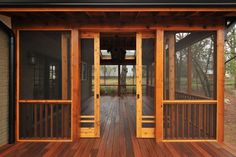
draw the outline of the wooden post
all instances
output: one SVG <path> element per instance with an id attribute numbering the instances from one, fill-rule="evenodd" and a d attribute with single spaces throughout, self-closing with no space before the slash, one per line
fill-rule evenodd
<path id="1" fill-rule="evenodd" d="M 189 47 L 188 48 L 187 63 L 187 92 L 190 93 L 192 92 L 192 55 L 191 46 Z"/>
<path id="2" fill-rule="evenodd" d="M 71 89 L 72 97 L 72 125 L 71 129 L 72 131 L 71 135 L 73 139 L 73 141 L 77 141 L 79 138 L 80 122 L 79 124 L 80 110 L 81 109 L 80 102 L 80 90 L 79 92 L 80 86 L 80 64 L 80 48 L 79 33 L 77 29 L 73 29 L 71 32 L 71 44 L 72 50 L 71 54 L 72 68 L 72 75 L 71 79 L 72 83 Z"/>
<path id="3" fill-rule="evenodd" d="M 137 132 L 136 136 L 139 137 L 137 138 L 142 137 L 142 35 L 140 32 L 136 34 L 136 134 Z"/>
<path id="4" fill-rule="evenodd" d="M 169 33 L 168 36 L 169 53 L 169 83 L 168 81 L 169 85 L 169 100 L 174 100 L 175 98 L 175 37 L 174 33 Z"/>
<path id="5" fill-rule="evenodd" d="M 19 101 L 20 97 L 20 92 L 19 94 L 20 90 L 20 34 L 19 30 L 16 30 L 16 122 L 15 126 L 16 130 L 15 134 L 16 136 L 16 141 L 19 141 L 19 128 L 20 130 L 19 125 L 19 105 L 20 105 Z"/>
<path id="6" fill-rule="evenodd" d="M 62 32 L 61 37 L 61 61 L 62 83 L 62 99 L 64 100 L 68 99 L 68 49 L 67 34 L 66 32 Z M 67 136 L 67 131 L 69 127 L 68 122 L 67 123 L 68 119 L 69 110 L 68 105 L 64 107 L 63 105 L 62 110 L 62 126 L 61 133 L 63 137 L 66 136 Z M 40 112 L 41 114 L 41 111 Z"/>
<path id="7" fill-rule="evenodd" d="M 223 143 L 224 139 L 224 29 L 220 29 L 218 30 L 217 31 L 217 64 L 216 62 L 217 68 L 217 102 L 218 100 L 217 107 L 217 139 L 219 143 Z"/>
<path id="8" fill-rule="evenodd" d="M 67 37 L 67 33 L 63 32 L 61 35 L 61 61 L 62 77 L 62 99 L 65 100 L 63 99 L 68 99 L 68 85 L 67 87 L 68 83 L 68 55 L 67 57 L 68 51 L 68 46 Z"/>
<path id="9" fill-rule="evenodd" d="M 100 37 L 99 33 L 96 33 L 94 37 L 94 95 L 95 93 L 94 100 L 94 110 L 95 122 L 94 126 L 95 130 L 94 131 L 95 137 L 100 137 Z"/>
<path id="10" fill-rule="evenodd" d="M 157 30 L 156 33 L 156 47 L 155 62 L 156 62 L 155 66 L 155 71 L 156 75 L 155 80 L 155 94 L 156 116 L 156 125 L 155 130 L 156 138 L 156 142 L 161 142 L 163 139 L 163 54 L 164 48 L 163 50 L 164 35 L 164 31 L 162 30 Z"/>

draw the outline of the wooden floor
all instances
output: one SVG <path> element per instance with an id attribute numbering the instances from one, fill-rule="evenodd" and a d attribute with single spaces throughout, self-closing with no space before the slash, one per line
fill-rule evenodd
<path id="1" fill-rule="evenodd" d="M 80 139 L 79 142 L 67 143 L 19 143 L 12 145 L 7 145 L 0 147 L 0 157 L 5 156 L 13 157 L 18 156 L 26 157 L 29 156 L 37 157 L 42 156 L 62 156 L 69 157 L 73 156 L 84 157 L 135 157 L 133 156 L 142 157 L 152 157 L 165 156 L 169 157 L 174 156 L 188 156 L 192 157 L 197 156 L 211 156 L 215 157 L 220 156 L 225 157 L 236 156 L 235 150 L 223 144 L 200 142 L 202 143 L 155 143 L 155 139 L 137 139 L 135 136 L 135 101 L 134 97 L 127 97 L 123 98 L 106 96 L 101 98 L 101 112 L 102 116 L 101 127 L 101 138 L 93 139 Z"/>

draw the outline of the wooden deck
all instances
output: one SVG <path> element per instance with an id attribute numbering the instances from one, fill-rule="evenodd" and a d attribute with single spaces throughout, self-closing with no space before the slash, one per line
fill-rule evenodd
<path id="1" fill-rule="evenodd" d="M 155 143 L 155 139 L 137 139 L 135 135 L 135 101 L 134 97 L 126 97 L 122 98 L 116 97 L 110 97 L 106 96 L 101 98 L 101 138 L 93 139 L 81 139 L 77 142 L 69 143 L 19 143 L 11 145 L 7 145 L 0 147 L 0 157 L 5 156 L 13 157 L 18 156 L 26 157 L 31 156 L 37 157 L 42 156 L 62 156 L 69 157 L 73 156 L 86 157 L 131 157 L 135 156 L 140 157 L 173 156 L 215 156 L 213 157 L 220 156 L 225 157 L 236 156 L 236 150 L 223 144 L 199 142 L 200 143 Z"/>

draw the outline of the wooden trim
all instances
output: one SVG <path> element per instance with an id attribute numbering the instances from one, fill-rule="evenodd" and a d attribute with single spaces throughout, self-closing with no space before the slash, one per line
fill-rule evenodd
<path id="1" fill-rule="evenodd" d="M 19 95 L 20 89 L 20 38 L 19 40 L 20 36 L 19 30 L 16 30 L 16 141 L 19 141 L 19 128 L 20 130 L 19 125 L 19 105 L 20 93 Z"/>
<path id="2" fill-rule="evenodd" d="M 142 123 L 155 123 L 155 120 L 142 120 Z"/>
<path id="3" fill-rule="evenodd" d="M 91 39 L 89 38 L 94 39 L 94 37 L 98 34 L 95 32 L 84 32 L 84 31 L 80 33 L 80 38 L 83 39 Z"/>
<path id="4" fill-rule="evenodd" d="M 155 65 L 155 75 L 156 73 L 155 82 L 155 105 L 156 113 L 155 111 L 156 121 L 155 133 L 156 137 L 156 142 L 162 142 L 163 138 L 163 80 L 163 63 L 164 43 L 164 31 L 162 30 L 157 30 L 156 33 L 156 46 Z"/>
<path id="5" fill-rule="evenodd" d="M 61 35 L 61 61 L 62 77 L 62 99 L 65 100 L 68 98 L 68 46 L 67 33 L 65 32 L 64 31 Z"/>
<path id="6" fill-rule="evenodd" d="M 57 103 L 60 104 L 58 103 L 63 104 L 69 104 L 73 102 L 70 100 L 19 100 L 19 103 L 31 103 L 44 104 L 42 103 L 46 104 L 44 103 L 57 104 Z"/>
<path id="7" fill-rule="evenodd" d="M 192 139 L 188 139 L 190 140 L 186 139 L 173 140 L 169 140 L 166 139 L 162 141 L 165 142 L 217 142 L 217 140 L 212 140 L 198 139 L 200 140 Z"/>
<path id="8" fill-rule="evenodd" d="M 72 124 L 71 128 L 72 134 L 71 134 L 73 141 L 77 141 L 79 138 L 79 130 L 80 132 L 79 126 L 80 108 L 80 90 L 79 92 L 80 86 L 80 66 L 79 59 L 80 61 L 79 37 L 79 33 L 77 29 L 73 29 L 71 32 L 71 57 L 72 81 L 72 86 L 71 84 L 72 91 L 71 89 L 72 97 L 72 110 L 71 114 L 72 116 L 71 118 Z"/>
<path id="9" fill-rule="evenodd" d="M 155 129 L 153 128 L 142 128 L 142 138 L 154 138 L 155 136 Z"/>
<path id="10" fill-rule="evenodd" d="M 154 118 L 156 117 L 151 115 L 151 116 L 146 115 L 142 115 L 142 118 Z"/>
<path id="11" fill-rule="evenodd" d="M 96 121 L 94 120 L 80 120 L 80 123 L 94 123 Z"/>
<path id="12" fill-rule="evenodd" d="M 188 47 L 187 60 L 187 92 L 190 94 L 192 91 L 192 55 L 191 46 Z"/>
<path id="13" fill-rule="evenodd" d="M 96 116 L 92 115 L 81 115 L 80 118 L 94 118 Z"/>
<path id="14" fill-rule="evenodd" d="M 32 138 L 33 139 L 19 139 L 18 142 L 73 142 L 73 140 L 71 139 L 42 139 L 44 138 L 40 139 L 36 139 Z"/>
<path id="15" fill-rule="evenodd" d="M 94 34 L 94 117 L 95 115 L 94 121 L 95 119 L 94 128 L 94 133 L 95 137 L 100 137 L 100 35 L 101 34 L 98 33 Z"/>
<path id="16" fill-rule="evenodd" d="M 224 139 L 224 30 L 222 29 L 217 31 L 217 58 L 216 56 L 217 64 L 217 101 L 218 99 L 217 108 L 217 140 L 219 143 L 223 143 Z"/>
<path id="17" fill-rule="evenodd" d="M 225 8 L 219 7 L 197 7 L 199 8 L 193 7 L 195 8 L 187 7 L 176 7 L 172 8 L 168 7 L 145 7 L 141 8 L 141 7 L 123 8 L 115 7 L 117 8 L 111 7 L 65 7 L 54 7 L 56 8 L 48 7 L 2 7 L 1 9 L 0 7 L 0 12 L 46 12 L 235 12 L 235 7 L 229 7 Z"/>
<path id="18" fill-rule="evenodd" d="M 142 33 L 138 32 L 137 34 L 136 32 L 136 137 L 138 137 L 138 138 L 142 137 Z"/>
<path id="19" fill-rule="evenodd" d="M 168 70 L 169 76 L 169 98 L 170 100 L 174 100 L 175 98 L 175 34 L 173 33 L 168 33 L 168 37 L 167 35 L 168 40 L 169 52 L 169 58 L 168 56 L 169 62 L 169 72 Z"/>
<path id="20" fill-rule="evenodd" d="M 217 104 L 218 100 L 163 100 L 163 104 L 176 104 L 174 105 L 183 104 L 187 105 L 198 104 Z"/>

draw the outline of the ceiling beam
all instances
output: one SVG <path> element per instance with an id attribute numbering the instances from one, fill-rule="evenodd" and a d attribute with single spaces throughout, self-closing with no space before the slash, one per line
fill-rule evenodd
<path id="1" fill-rule="evenodd" d="M 183 49 L 189 46 L 190 46 L 195 43 L 208 37 L 214 34 L 215 33 L 211 31 L 207 32 L 203 31 L 204 32 L 193 32 L 189 35 L 177 42 L 175 46 L 175 50 L 178 51 Z"/>

